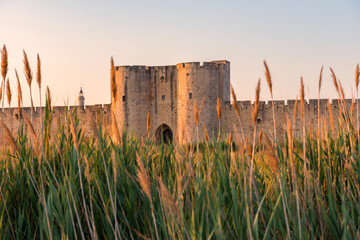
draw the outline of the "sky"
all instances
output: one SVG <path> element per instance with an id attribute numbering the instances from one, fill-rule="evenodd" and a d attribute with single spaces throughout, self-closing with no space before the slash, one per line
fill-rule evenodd
<path id="1" fill-rule="evenodd" d="M 13 92 L 12 107 L 16 106 L 16 83 L 14 69 L 18 69 L 23 90 L 24 105 L 31 105 L 23 69 L 23 49 L 27 53 L 34 73 L 36 68 L 36 56 L 38 52 L 42 61 L 43 93 L 46 86 L 50 87 L 54 105 L 75 105 L 81 85 L 83 87 L 86 105 L 110 103 L 110 57 L 114 57 L 115 65 L 173 65 L 183 62 L 200 62 L 216 60 L 230 60 L 231 78 L 238 100 L 254 100 L 256 81 L 261 78 L 261 100 L 269 101 L 270 97 L 264 74 L 263 60 L 267 61 L 272 75 L 274 98 L 283 100 L 296 98 L 299 93 L 300 77 L 304 78 L 306 98 L 317 98 L 319 73 L 323 64 L 324 68 L 321 98 L 336 98 L 336 94 L 331 78 L 329 68 L 333 68 L 337 76 L 341 80 L 347 98 L 356 97 L 355 84 L 355 67 L 360 61 L 360 0 L 259 0 L 248 1 L 216 0 L 184 0 L 180 1 L 164 0 L 133 0 L 129 1 L 113 0 L 51 0 L 0 0 L 0 46 L 6 45 L 9 56 L 9 77 Z M 39 105 L 38 88 L 34 79 L 32 86 L 35 105 Z"/>

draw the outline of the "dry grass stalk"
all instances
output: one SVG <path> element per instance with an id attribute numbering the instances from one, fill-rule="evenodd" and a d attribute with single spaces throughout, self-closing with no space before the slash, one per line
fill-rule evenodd
<path id="1" fill-rule="evenodd" d="M 298 99 L 298 95 L 295 100 L 294 106 L 293 119 L 293 123 L 295 124 L 297 112 Z"/>
<path id="2" fill-rule="evenodd" d="M 331 127 L 333 134 L 335 131 L 334 124 L 334 120 L 332 111 L 332 107 L 330 103 L 330 99 L 328 99 L 327 103 L 327 107 L 329 114 Z"/>
<path id="3" fill-rule="evenodd" d="M 303 77 L 301 77 L 300 88 L 300 101 L 301 115 L 303 123 L 304 125 L 305 119 L 305 95 L 304 88 Z"/>
<path id="4" fill-rule="evenodd" d="M 341 97 L 344 102 L 345 98 L 345 93 L 340 80 L 338 81 L 340 90 Z"/>
<path id="5" fill-rule="evenodd" d="M 271 171 L 272 172 L 278 176 L 279 174 L 278 163 L 273 147 L 272 143 L 265 132 L 262 129 L 260 135 L 265 147 L 265 155 L 268 159 L 269 160 L 268 164 L 269 168 Z"/>
<path id="6" fill-rule="evenodd" d="M 115 100 L 116 99 L 117 89 L 115 78 L 115 69 L 114 64 L 113 57 L 111 57 L 111 74 L 110 78 L 111 82 L 111 90 L 112 96 Z"/>
<path id="7" fill-rule="evenodd" d="M 147 131 L 149 135 L 150 133 L 151 127 L 151 123 L 150 114 L 148 111 L 147 118 Z"/>
<path id="8" fill-rule="evenodd" d="M 159 178 L 158 182 L 159 182 L 161 197 L 161 199 L 165 208 L 170 216 L 175 218 L 175 219 L 180 226 L 181 222 L 181 217 L 179 209 L 172 196 L 164 184 L 161 178 Z"/>
<path id="9" fill-rule="evenodd" d="M 15 73 L 17 81 L 17 91 L 18 105 L 18 109 L 20 112 L 20 108 L 22 107 L 22 92 L 21 85 L 20 83 L 18 74 L 16 69 L 15 68 Z"/>
<path id="10" fill-rule="evenodd" d="M 10 108 L 11 105 L 12 95 L 12 94 L 10 86 L 9 78 L 7 79 L 6 90 L 7 100 Z"/>
<path id="11" fill-rule="evenodd" d="M 256 89 L 256 94 L 255 98 L 254 107 L 252 109 L 252 117 L 253 125 L 255 126 L 259 110 L 259 104 L 260 88 L 260 80 L 259 78 Z"/>

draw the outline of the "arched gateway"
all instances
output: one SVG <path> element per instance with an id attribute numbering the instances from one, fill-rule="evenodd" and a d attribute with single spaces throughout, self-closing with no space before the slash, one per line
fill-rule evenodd
<path id="1" fill-rule="evenodd" d="M 168 125 L 164 124 L 161 124 L 157 129 L 155 133 L 156 139 L 157 144 L 160 144 L 162 141 L 167 144 L 173 142 L 173 135 L 172 131 Z"/>

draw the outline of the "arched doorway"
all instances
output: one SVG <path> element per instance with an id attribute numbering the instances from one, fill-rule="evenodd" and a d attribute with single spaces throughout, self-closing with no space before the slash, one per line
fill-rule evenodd
<path id="1" fill-rule="evenodd" d="M 157 129 L 155 133 L 157 145 L 158 144 L 162 143 L 162 141 L 167 144 L 172 143 L 173 141 L 173 134 L 169 126 L 165 124 L 161 124 Z"/>

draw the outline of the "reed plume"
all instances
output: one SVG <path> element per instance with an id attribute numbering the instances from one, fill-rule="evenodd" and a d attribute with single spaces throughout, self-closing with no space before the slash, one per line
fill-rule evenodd
<path id="1" fill-rule="evenodd" d="M 300 86 L 300 107 L 302 123 L 302 130 L 303 150 L 303 158 L 304 164 L 303 168 L 304 174 L 304 182 L 305 180 L 304 189 L 304 194 L 306 194 L 306 192 L 307 186 L 310 180 L 309 181 L 309 177 L 307 174 L 307 168 L 306 149 L 306 137 L 305 112 L 305 95 L 304 88 L 303 77 L 301 77 Z"/>
<path id="2" fill-rule="evenodd" d="M 25 75 L 30 91 L 31 109 L 31 121 L 33 121 L 33 113 L 34 109 L 33 103 L 32 92 L 31 85 L 33 76 L 32 73 L 31 69 L 26 52 L 23 49 L 24 61 L 23 59 L 24 67 L 24 71 Z"/>
<path id="3" fill-rule="evenodd" d="M 18 110 L 20 113 L 20 109 L 22 106 L 22 91 L 20 82 L 18 74 L 16 69 L 15 68 L 15 73 L 17 81 L 17 90 L 18 106 Z"/>
<path id="4" fill-rule="evenodd" d="M 217 104 L 217 108 L 218 124 L 218 136 L 217 140 L 219 141 L 221 132 L 221 113 L 222 115 L 221 109 L 221 105 L 220 100 L 218 97 Z"/>
<path id="5" fill-rule="evenodd" d="M 174 217 L 177 222 L 177 224 L 181 225 L 181 217 L 179 209 L 172 196 L 164 184 L 161 178 L 159 178 L 158 183 L 159 183 L 161 199 L 166 210 L 170 217 Z"/>
<path id="6" fill-rule="evenodd" d="M 333 83 L 338 94 L 340 97 L 340 92 L 336 76 L 332 68 L 330 68 L 331 74 L 332 80 L 333 78 Z"/>
<path id="7" fill-rule="evenodd" d="M 7 100 L 10 108 L 11 104 L 12 94 L 10 86 L 9 78 L 8 77 L 6 86 L 6 90 Z"/>
<path id="8" fill-rule="evenodd" d="M 111 74 L 110 78 L 111 82 L 111 90 L 112 96 L 115 100 L 116 99 L 117 89 L 115 78 L 115 69 L 114 64 L 113 57 L 111 57 Z"/>
<path id="9" fill-rule="evenodd" d="M 275 110 L 273 97 L 272 80 L 269 68 L 267 64 L 266 60 L 264 60 L 265 71 L 265 75 L 270 92 L 272 104 L 273 120 L 274 134 L 274 138 L 276 142 L 276 127 Z"/>
<path id="10" fill-rule="evenodd" d="M 277 177 L 279 175 L 278 162 L 274 151 L 273 146 L 271 142 L 266 133 L 265 133 L 262 129 L 260 133 L 261 137 L 262 138 L 260 138 L 264 144 L 265 148 L 265 155 L 267 158 L 269 162 L 268 163 L 269 168 L 273 174 L 274 173 Z"/>
<path id="11" fill-rule="evenodd" d="M 0 124 L 4 131 L 4 137 L 5 139 L 16 152 L 17 152 L 20 157 L 21 155 L 21 154 L 18 146 L 15 140 L 8 127 L 1 121 L 0 120 Z"/>
<path id="12" fill-rule="evenodd" d="M 318 161 L 319 167 L 321 163 L 320 162 L 320 127 L 321 129 L 320 124 L 320 94 L 322 82 L 322 78 L 323 66 L 322 66 L 319 77 L 318 95 L 318 104 L 317 108 L 318 112 L 318 120 L 317 133 L 317 137 L 318 153 Z M 320 170 L 319 173 L 320 175 Z"/>
<path id="13" fill-rule="evenodd" d="M 39 93 L 40 109 L 41 122 L 42 128 L 42 132 L 43 130 L 43 121 L 42 106 L 41 89 L 42 82 L 41 65 L 41 61 L 38 53 L 37 55 L 37 65 L 36 80 L 38 85 Z"/>
<path id="14" fill-rule="evenodd" d="M 230 85 L 231 89 L 232 101 L 232 105 L 236 112 L 238 116 L 239 118 L 240 116 L 240 110 L 237 102 L 236 95 L 235 93 L 232 85 Z"/>
<path id="15" fill-rule="evenodd" d="M 331 128 L 333 133 L 335 132 L 334 121 L 332 110 L 332 107 L 330 103 L 330 99 L 328 99 L 327 104 L 327 108 L 329 113 Z"/>
<path id="16" fill-rule="evenodd" d="M 357 125 L 357 136 L 359 139 L 359 112 L 358 95 L 358 89 L 360 73 L 359 68 L 359 64 L 357 64 L 355 72 L 355 76 L 356 92 L 356 101 L 357 113 L 356 117 Z M 360 141 L 358 141 L 358 148 L 360 152 Z"/>
<path id="17" fill-rule="evenodd" d="M 194 117 L 196 125 L 198 126 L 199 122 L 199 115 L 197 107 L 196 100 L 194 102 Z"/>
<path id="18" fill-rule="evenodd" d="M 256 89 L 256 94 L 255 99 L 254 106 L 252 110 L 252 118 L 253 124 L 255 127 L 257 116 L 258 116 L 259 108 L 259 104 L 260 88 L 260 80 L 259 78 Z"/>
<path id="19" fill-rule="evenodd" d="M 151 123 L 150 114 L 148 111 L 147 116 L 147 130 L 148 136 L 150 133 L 151 127 Z"/>
<path id="20" fill-rule="evenodd" d="M 159 239 L 159 238 L 156 221 L 154 211 L 152 198 L 151 191 L 150 181 L 145 169 L 142 161 L 138 154 L 136 154 L 136 161 L 138 166 L 137 171 L 137 175 L 138 179 L 137 179 L 139 183 L 141 188 L 144 192 L 148 198 L 150 202 L 151 209 L 153 221 L 154 226 L 157 239 Z"/>
<path id="21" fill-rule="evenodd" d="M 4 43 L 1 53 L 1 74 L 3 79 L 2 84 L 3 86 L 5 85 L 6 77 L 8 70 L 8 53 L 5 45 Z M 2 87 L 1 92 L 2 96 L 5 95 L 5 89 L 3 88 Z M 4 99 L 2 99 L 2 113 L 4 110 Z"/>
<path id="22" fill-rule="evenodd" d="M 30 132 L 30 135 L 32 139 L 34 146 L 35 153 L 38 159 L 40 165 L 41 158 L 40 153 L 41 153 L 40 148 L 39 141 L 37 135 L 29 117 L 25 111 L 22 114 L 23 117 L 28 127 L 28 131 Z"/>
<path id="23" fill-rule="evenodd" d="M 51 102 L 52 98 L 51 100 L 51 95 L 49 87 L 47 85 L 46 92 L 46 99 L 48 103 L 49 112 L 51 112 Z"/>
<path id="24" fill-rule="evenodd" d="M 207 125 L 203 124 L 204 130 L 205 141 L 208 142 L 209 138 L 208 140 L 208 135 L 207 131 L 206 126 Z"/>

